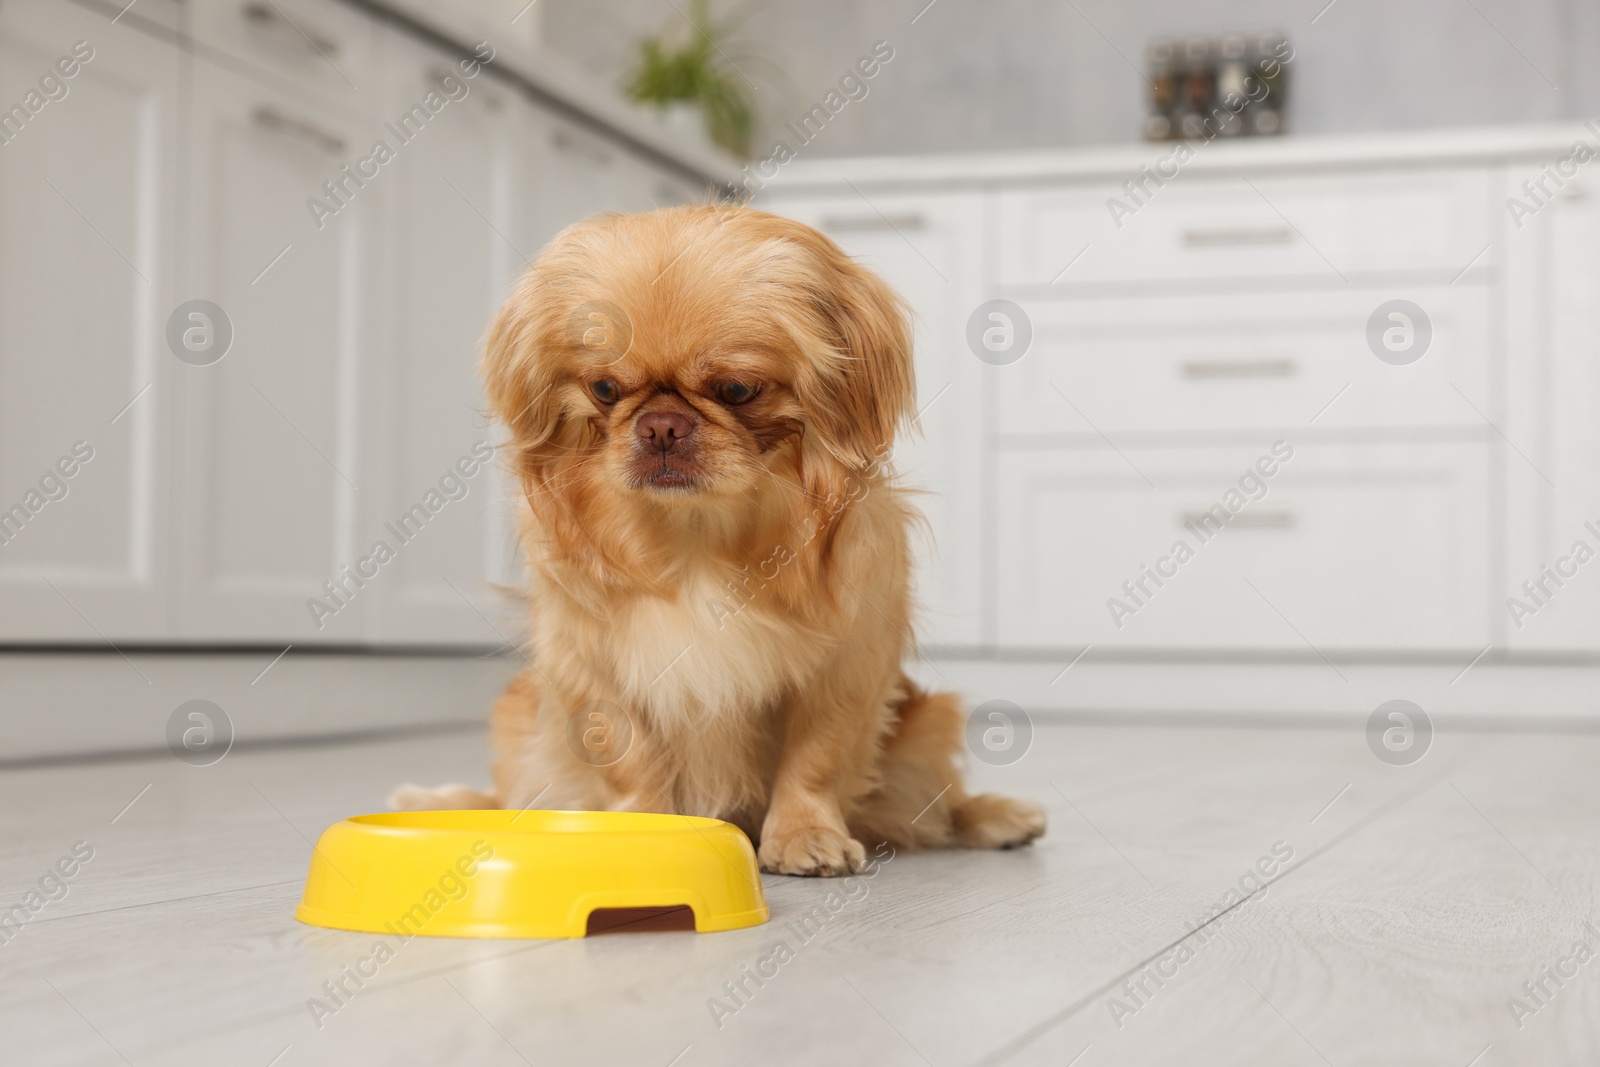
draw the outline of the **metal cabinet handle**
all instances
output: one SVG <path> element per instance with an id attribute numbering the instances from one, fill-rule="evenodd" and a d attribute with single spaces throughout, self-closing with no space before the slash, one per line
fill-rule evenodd
<path id="1" fill-rule="evenodd" d="M 255 108 L 252 114 L 252 119 L 256 125 L 273 132 L 295 136 L 333 155 L 342 155 L 347 147 L 344 139 L 304 120 L 288 115 L 269 106 L 263 105 Z"/>
<path id="2" fill-rule="evenodd" d="M 1251 510 L 1247 509 L 1231 516 L 1226 522 L 1221 522 L 1212 512 L 1199 510 L 1182 511 L 1175 517 L 1180 527 L 1208 525 L 1213 526 L 1235 526 L 1262 529 L 1286 529 L 1294 527 L 1297 521 L 1293 512 L 1286 510 Z"/>
<path id="3" fill-rule="evenodd" d="M 288 31 L 300 38 L 314 50 L 325 55 L 339 53 L 340 45 L 338 41 L 309 27 L 292 21 L 270 0 L 264 2 L 250 2 L 241 9 L 245 19 L 259 27 L 279 32 Z"/>
<path id="4" fill-rule="evenodd" d="M 1284 225 L 1280 227 L 1200 229 L 1184 230 L 1181 236 L 1183 244 L 1188 247 L 1199 248 L 1271 245 L 1289 244 L 1294 235 L 1292 230 Z"/>
<path id="5" fill-rule="evenodd" d="M 926 219 L 919 213 L 908 213 L 897 215 L 878 215 L 826 216 L 821 221 L 820 229 L 830 232 L 862 232 L 892 230 L 921 230 L 927 227 Z"/>
<path id="6" fill-rule="evenodd" d="M 1258 359 L 1231 359 L 1190 360 L 1183 363 L 1181 373 L 1184 378 L 1190 379 L 1288 378 L 1298 374 L 1298 365 L 1295 360 L 1284 358 L 1262 358 Z"/>

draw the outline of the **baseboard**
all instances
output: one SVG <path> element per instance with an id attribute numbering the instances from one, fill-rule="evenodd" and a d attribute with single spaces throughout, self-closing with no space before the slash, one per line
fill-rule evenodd
<path id="1" fill-rule="evenodd" d="M 493 700 L 523 662 L 517 655 L 390 654 L 292 651 L 278 660 L 272 651 L 186 652 L 0 651 L 0 764 L 165 749 L 169 718 L 185 702 L 202 698 L 225 710 L 237 745 L 482 723 Z M 1005 698 L 1044 718 L 1126 722 L 1180 720 L 1200 724 L 1259 723 L 1307 726 L 1364 719 L 1382 702 L 1401 697 L 1464 728 L 1600 730 L 1600 664 L 1581 662 L 1479 662 L 1463 672 L 1461 663 L 1233 662 L 1094 660 L 1043 662 L 977 657 L 934 657 L 912 664 L 912 673 L 925 687 L 957 690 L 970 705 Z"/>
<path id="2" fill-rule="evenodd" d="M 1382 702 L 1399 698 L 1415 702 L 1433 717 L 1450 716 L 1463 725 L 1491 728 L 1600 728 L 1600 664 L 1580 661 L 1484 661 L 1468 666 L 1466 660 L 1411 663 L 1231 662 L 1072 659 L 1069 655 L 1054 663 L 977 657 L 931 657 L 912 665 L 912 675 L 924 686 L 958 690 L 970 705 L 1003 698 L 1039 714 L 1056 717 L 1157 716 L 1216 722 L 1251 718 L 1307 724 L 1365 718 Z"/>
<path id="3" fill-rule="evenodd" d="M 174 652 L 0 651 L 0 762 L 13 763 L 55 757 L 166 750 L 168 721 L 179 706 L 196 698 L 212 702 L 227 714 L 235 743 L 247 744 L 296 738 L 334 737 L 375 730 L 397 730 L 484 721 L 491 703 L 523 661 L 515 655 L 404 655 L 308 652 L 292 649 L 279 660 L 275 651 Z"/>

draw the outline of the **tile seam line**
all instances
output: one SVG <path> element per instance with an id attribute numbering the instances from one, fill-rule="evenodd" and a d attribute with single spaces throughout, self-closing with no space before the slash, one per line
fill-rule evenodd
<path id="1" fill-rule="evenodd" d="M 213 891 L 172 898 L 165 898 L 97 910 L 48 917 L 29 921 L 23 928 L 52 923 L 61 923 L 133 910 L 258 890 L 302 884 L 304 880 L 297 878 L 284 881 L 260 884 Z"/>

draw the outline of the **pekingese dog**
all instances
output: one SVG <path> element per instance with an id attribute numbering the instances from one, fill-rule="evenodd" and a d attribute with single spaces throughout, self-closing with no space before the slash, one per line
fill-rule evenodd
<path id="1" fill-rule="evenodd" d="M 964 790 L 958 759 L 966 724 L 954 695 L 921 691 L 901 669 L 913 647 L 907 530 L 917 518 L 886 465 L 897 432 L 913 419 L 913 358 L 906 308 L 886 284 L 809 226 L 745 207 L 694 206 L 584 220 L 555 237 L 493 322 L 482 366 L 492 409 L 510 431 L 509 459 L 527 500 L 522 533 L 532 575 L 531 642 L 538 655 L 492 709 L 493 790 L 401 788 L 391 800 L 398 808 L 527 807 L 673 812 L 731 820 L 755 840 L 764 870 L 795 875 L 843 875 L 863 867 L 867 847 L 1013 847 L 1042 835 L 1046 821 L 1038 805 Z"/>

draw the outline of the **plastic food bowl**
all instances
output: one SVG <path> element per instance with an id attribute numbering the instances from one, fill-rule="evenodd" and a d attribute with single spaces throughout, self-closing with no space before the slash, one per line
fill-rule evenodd
<path id="1" fill-rule="evenodd" d="M 736 826 L 714 819 L 662 814 L 573 811 L 460 810 L 386 813 L 356 816 L 328 827 L 314 850 L 297 920 L 316 926 L 396 935 L 495 938 L 583 938 L 591 913 L 600 909 L 651 909 L 687 906 L 693 913 L 695 930 L 704 933 L 759 925 L 769 918 L 751 842 Z"/>

